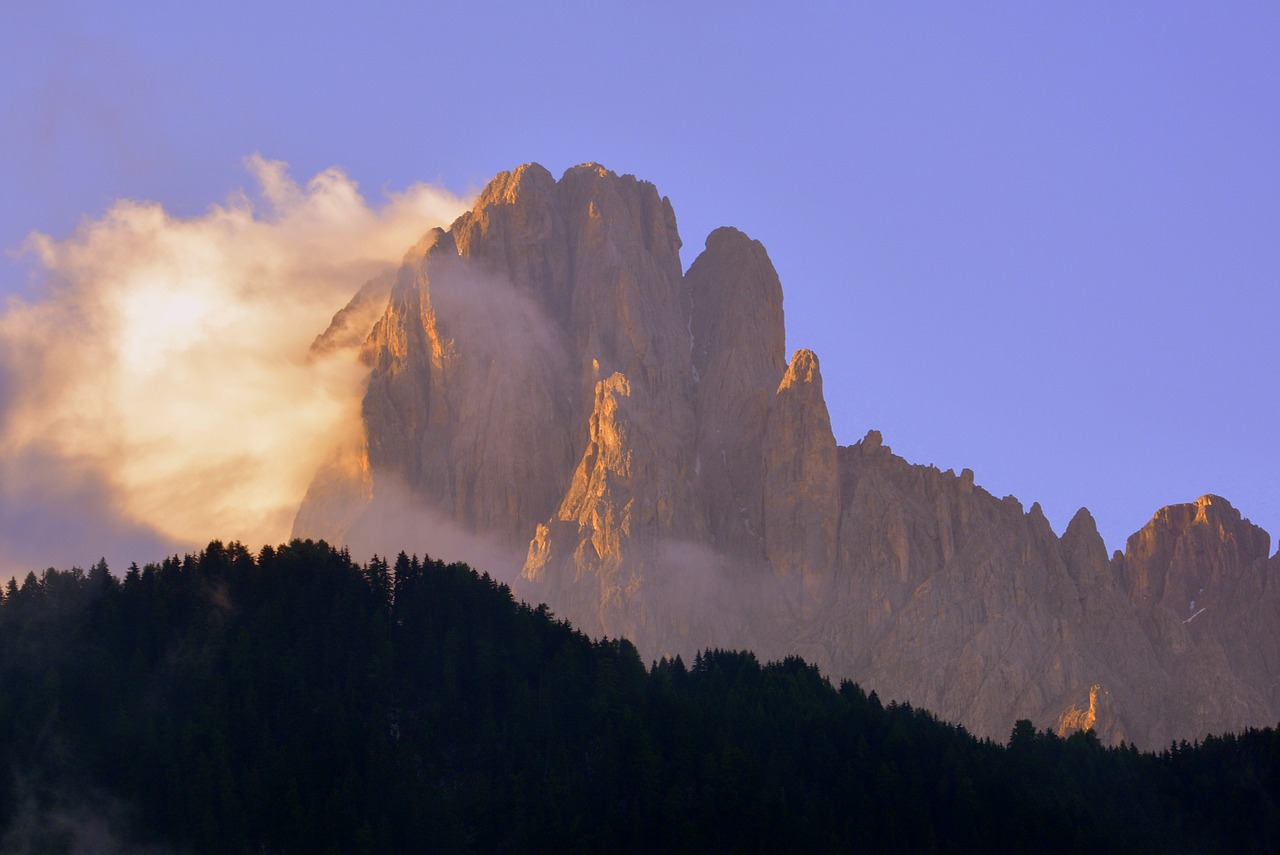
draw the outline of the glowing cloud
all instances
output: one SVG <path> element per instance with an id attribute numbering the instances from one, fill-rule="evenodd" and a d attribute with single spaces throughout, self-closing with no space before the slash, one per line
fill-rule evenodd
<path id="1" fill-rule="evenodd" d="M 246 164 L 260 185 L 259 199 L 239 192 L 195 218 L 172 217 L 158 204 L 123 200 L 63 241 L 36 234 L 29 242 L 45 273 L 41 294 L 32 301 L 12 301 L 0 317 L 0 509 L 27 506 L 32 490 L 52 495 L 73 480 L 100 483 L 110 506 L 97 511 L 152 530 L 169 542 L 196 545 L 215 537 L 258 545 L 287 539 L 294 513 L 318 465 L 359 428 L 359 405 L 366 375 L 349 346 L 308 358 L 310 342 L 363 283 L 391 265 L 430 228 L 450 223 L 467 203 L 437 188 L 418 184 L 372 208 L 341 170 L 326 169 L 301 188 L 288 176 L 285 163 L 253 157 Z"/>

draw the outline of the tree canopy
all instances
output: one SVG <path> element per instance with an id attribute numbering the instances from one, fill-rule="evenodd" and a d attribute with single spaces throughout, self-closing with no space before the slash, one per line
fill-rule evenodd
<path id="1" fill-rule="evenodd" d="M 361 564 L 323 542 L 297 541 L 253 554 L 240 544 L 211 543 L 204 551 L 112 575 L 103 561 L 87 572 L 49 570 L 8 586 L 0 607 L 0 769 L 0 848 L 71 852 L 85 833 L 105 835 L 122 847 L 164 846 L 196 853 L 811 851 L 1261 852 L 1280 847 L 1280 735 L 1273 727 L 1173 746 L 1158 754 L 1101 745 L 1091 731 L 1063 739 L 1019 721 L 1006 746 L 984 741 L 907 704 L 888 703 L 848 681 L 836 687 L 799 657 L 763 665 L 749 652 L 716 650 L 646 665 L 625 639 L 589 639 L 542 607 L 516 603 L 507 587 L 467 567 L 402 554 Z"/>

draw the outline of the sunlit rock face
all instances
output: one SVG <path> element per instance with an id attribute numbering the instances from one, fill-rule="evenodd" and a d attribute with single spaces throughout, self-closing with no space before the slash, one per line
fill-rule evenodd
<path id="1" fill-rule="evenodd" d="M 837 448 L 822 390 L 822 380 L 816 356 L 809 350 L 798 350 L 779 385 L 767 414 L 762 461 L 764 480 L 763 540 L 768 564 L 799 615 L 810 616 L 831 597 L 836 556 L 840 506 Z"/>
<path id="2" fill-rule="evenodd" d="M 1152 638 L 1166 668 L 1177 671 L 1188 690 L 1170 699 L 1171 717 L 1196 721 L 1200 730 L 1243 727 L 1278 717 L 1280 698 L 1280 555 L 1268 560 L 1270 536 L 1245 518 L 1223 498 L 1207 494 L 1194 502 L 1160 509 L 1146 526 L 1129 538 L 1125 553 L 1115 558 L 1116 575 Z"/>
<path id="3" fill-rule="evenodd" d="M 1219 606 L 1219 600 L 1232 586 L 1233 576 L 1253 577 L 1262 571 L 1249 572 L 1256 565 L 1259 569 L 1268 557 L 1270 538 L 1266 532 L 1244 519 L 1226 500 L 1207 494 L 1194 503 L 1174 505 L 1159 510 L 1148 524 L 1128 539 L 1124 559 L 1118 565 L 1126 592 L 1135 604 L 1146 606 L 1160 605 L 1192 623 L 1211 608 Z"/>
<path id="4" fill-rule="evenodd" d="M 818 357 L 803 349 L 786 358 L 781 284 L 762 244 L 731 228 L 716 229 L 685 274 L 672 206 L 649 184 L 590 164 L 572 168 L 558 181 L 539 165 L 527 165 L 493 179 L 469 213 L 410 248 L 396 276 L 367 284 L 315 347 L 363 334 L 370 379 L 363 406 L 365 439 L 319 472 L 295 521 L 295 535 L 350 543 L 355 551 L 462 549 L 457 555 L 514 582 L 518 592 L 593 634 L 630 637 L 646 659 L 714 646 L 752 648 L 765 659 L 797 652 L 826 670 L 1003 741 L 1019 717 L 1063 733 L 1091 726 L 1104 741 L 1156 746 L 1222 729 L 1275 723 L 1280 708 L 1280 557 L 1267 558 L 1269 538 L 1216 496 L 1164 509 L 1111 560 L 1087 510 L 1082 509 L 1058 538 L 1037 505 L 991 496 L 967 469 L 958 475 L 904 461 L 873 431 L 853 446 L 837 447 L 828 415 Z"/>

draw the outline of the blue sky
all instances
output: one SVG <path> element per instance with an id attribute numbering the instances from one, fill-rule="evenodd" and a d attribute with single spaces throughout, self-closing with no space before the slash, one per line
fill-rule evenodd
<path id="1" fill-rule="evenodd" d="M 1079 506 L 1090 507 L 1111 550 L 1161 506 L 1216 492 L 1270 532 L 1280 534 L 1280 416 L 1275 390 L 1280 266 L 1280 6 L 1269 3 L 810 3 L 376 4 L 218 2 L 192 12 L 179 3 L 49 3 L 0 6 L 0 247 L 17 251 L 33 230 L 63 241 L 122 199 L 155 201 L 176 217 L 199 217 L 239 188 L 253 189 L 246 156 L 286 161 L 299 183 L 334 165 L 355 181 L 372 205 L 420 180 L 466 196 L 498 171 L 533 160 L 557 172 L 588 160 L 652 181 L 673 202 L 690 264 L 710 229 L 733 224 L 765 244 L 784 283 L 789 345 L 818 352 L 837 441 L 850 444 L 874 427 L 908 461 L 972 470 L 990 492 L 1040 502 L 1059 533 Z M 45 282 L 31 253 L 0 258 L 0 292 L 40 301 Z M 11 503 L 3 537 L 19 537 L 26 520 Z"/>

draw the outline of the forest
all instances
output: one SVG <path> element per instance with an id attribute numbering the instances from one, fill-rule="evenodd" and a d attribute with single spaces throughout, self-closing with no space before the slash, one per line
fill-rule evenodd
<path id="1" fill-rule="evenodd" d="M 589 639 L 546 609 L 515 602 L 508 587 L 468 567 L 405 555 L 362 563 L 323 542 L 298 541 L 253 553 L 240 544 L 211 543 L 202 552 L 112 574 L 104 561 L 89 569 L 49 570 L 8 584 L 0 609 L 0 852 L 308 853 L 501 852 L 1114 852 L 1259 853 L 1280 851 L 1280 732 L 1270 727 L 1169 746 L 1158 753 L 1102 745 L 1091 731 L 1062 738 L 1017 721 L 1006 745 L 980 739 L 905 703 L 888 702 L 848 680 L 836 686 L 798 657 L 763 664 L 750 652 L 718 650 L 645 664 L 625 639 Z"/>

